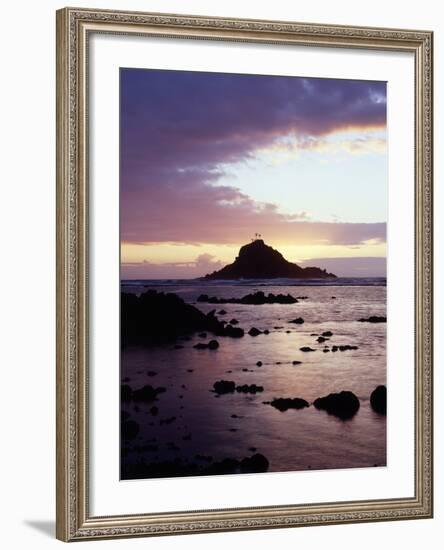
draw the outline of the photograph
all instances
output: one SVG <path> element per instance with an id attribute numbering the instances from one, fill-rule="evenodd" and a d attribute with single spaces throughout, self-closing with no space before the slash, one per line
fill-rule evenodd
<path id="1" fill-rule="evenodd" d="M 325 525 L 432 518 L 433 510 L 433 32 L 411 20 L 389 26 L 368 26 L 346 18 L 338 25 L 335 5 L 321 22 L 240 15 L 164 13 L 68 7 L 56 12 L 56 494 L 56 536 L 62 542 L 270 529 Z"/>
<path id="2" fill-rule="evenodd" d="M 387 349 L 387 234 L 388 210 L 387 85 L 384 81 L 261 74 L 245 74 L 119 67 L 120 357 L 120 480 L 387 467 Z"/>
<path id="3" fill-rule="evenodd" d="M 2 164 L 2 322 L 4 376 L 1 472 L 3 547 L 7 550 L 56 550 L 73 541 L 90 550 L 153 548 L 157 550 L 304 549 L 313 550 L 442 550 L 444 518 L 444 478 L 438 467 L 444 459 L 444 401 L 433 391 L 444 386 L 443 350 L 434 337 L 444 332 L 444 295 L 433 283 L 444 278 L 444 246 L 433 247 L 444 236 L 443 185 L 434 186 L 435 168 L 442 174 L 444 109 L 434 108 L 434 97 L 443 98 L 444 82 L 433 61 L 444 59 L 444 20 L 434 0 L 413 4 L 313 0 L 309 2 L 204 2 L 200 0 L 99 0 L 93 3 L 26 2 L 2 4 L 2 124 L 4 140 Z"/>

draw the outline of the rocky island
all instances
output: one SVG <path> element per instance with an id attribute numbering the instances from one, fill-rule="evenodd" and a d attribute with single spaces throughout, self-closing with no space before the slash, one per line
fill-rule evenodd
<path id="1" fill-rule="evenodd" d="M 296 264 L 287 261 L 279 251 L 266 244 L 262 239 L 257 239 L 241 247 L 238 255 L 233 263 L 226 266 L 219 270 L 205 276 L 203 280 L 234 279 L 267 279 L 284 278 L 307 279 L 314 279 L 337 278 L 334 274 L 328 272 L 324 269 L 316 267 L 309 267 L 303 268 Z"/>

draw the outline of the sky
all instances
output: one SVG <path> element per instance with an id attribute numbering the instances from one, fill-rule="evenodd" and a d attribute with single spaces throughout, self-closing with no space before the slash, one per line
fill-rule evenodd
<path id="1" fill-rule="evenodd" d="M 339 276 L 385 276 L 387 200 L 386 83 L 382 82 L 278 76 L 136 69 L 120 69 L 120 187 L 121 275 L 123 279 L 192 278 L 202 276 L 233 261 L 239 249 L 257 233 L 292 262 L 326 268 Z"/>

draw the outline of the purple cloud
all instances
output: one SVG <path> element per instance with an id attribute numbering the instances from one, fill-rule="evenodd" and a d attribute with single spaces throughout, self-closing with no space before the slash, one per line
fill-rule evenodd
<path id="1" fill-rule="evenodd" d="M 248 239 L 252 231 L 258 228 L 270 238 L 283 238 L 288 242 L 306 240 L 352 244 L 373 238 L 385 240 L 385 224 L 326 224 L 294 221 L 305 217 L 303 213 L 289 218 L 278 212 L 273 204 L 257 203 L 234 187 L 215 185 L 221 176 L 221 165 L 246 159 L 258 148 L 267 146 L 283 135 L 292 135 L 320 137 L 340 129 L 383 127 L 386 121 L 385 83 L 376 82 L 172 71 L 121 69 L 121 237 L 123 242 L 179 242 L 238 243 Z"/>

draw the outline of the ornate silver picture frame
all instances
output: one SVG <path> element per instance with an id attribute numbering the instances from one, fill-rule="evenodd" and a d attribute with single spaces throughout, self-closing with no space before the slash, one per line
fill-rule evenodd
<path id="1" fill-rule="evenodd" d="M 57 538 L 64 541 L 141 536 L 195 533 L 361 522 L 429 518 L 433 515 L 432 410 L 432 184 L 433 169 L 432 148 L 432 58 L 433 32 L 427 31 L 390 29 L 175 15 L 65 8 L 57 11 L 57 474 Z M 88 80 L 89 41 L 96 34 L 132 37 L 170 38 L 197 41 L 215 41 L 222 44 L 237 43 L 301 47 L 408 53 L 414 57 L 414 175 L 414 214 L 414 294 L 411 299 L 414 304 L 414 411 L 409 411 L 414 419 L 414 494 L 408 497 L 396 495 L 381 499 L 343 500 L 339 494 L 337 501 L 275 505 L 183 510 L 94 515 L 91 508 L 91 488 L 90 423 L 91 406 L 89 353 L 94 336 L 89 327 L 90 289 L 90 221 L 94 214 L 94 204 L 90 202 L 90 150 L 89 87 L 95 85 Z"/>

